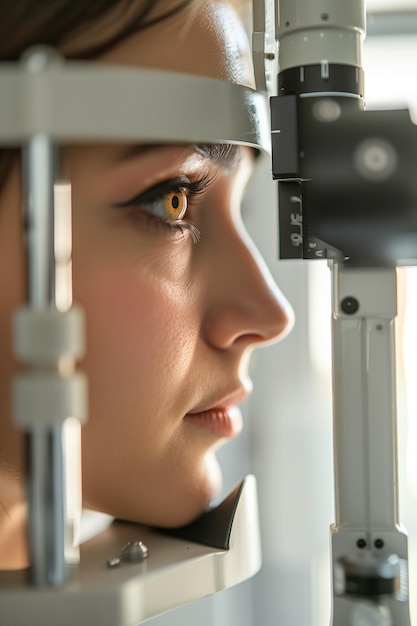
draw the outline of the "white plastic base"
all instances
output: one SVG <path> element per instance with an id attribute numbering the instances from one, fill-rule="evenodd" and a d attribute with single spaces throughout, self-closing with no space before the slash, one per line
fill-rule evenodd
<path id="1" fill-rule="evenodd" d="M 173 538 L 143 526 L 124 522 L 115 522 L 105 531 L 81 546 L 81 565 L 71 570 L 71 581 L 62 589 L 34 588 L 27 583 L 27 572 L 0 572 L 0 624 L 11 626 L 90 626 L 94 624 L 102 626 L 133 626 L 182 605 L 215 593 L 249 578 L 259 570 L 261 563 L 255 477 L 248 476 L 242 485 L 231 528 L 229 550 L 215 549 L 186 540 Z M 106 561 L 120 555 L 120 551 L 127 542 L 140 539 L 147 547 L 149 552 L 147 560 L 137 564 L 121 562 L 119 566 L 110 569 Z"/>

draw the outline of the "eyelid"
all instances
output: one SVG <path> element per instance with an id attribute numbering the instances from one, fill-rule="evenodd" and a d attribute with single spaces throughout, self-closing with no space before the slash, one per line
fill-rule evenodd
<path id="1" fill-rule="evenodd" d="M 197 180 L 194 184 L 187 176 L 180 176 L 173 179 L 163 181 L 141 193 L 125 201 L 111 205 L 115 208 L 127 208 L 133 206 L 144 205 L 149 203 L 160 197 L 162 197 L 172 191 L 183 189 L 192 189 L 196 184 L 200 184 L 202 182 Z"/>
<path id="2" fill-rule="evenodd" d="M 120 203 L 113 203 L 112 208 L 131 209 L 135 214 L 140 213 L 144 215 L 148 214 L 154 223 L 158 223 L 168 229 L 181 231 L 188 230 L 194 243 L 198 243 L 200 239 L 201 234 L 197 227 L 190 221 L 182 219 L 185 215 L 187 208 L 187 199 L 205 190 L 210 181 L 207 176 L 197 181 L 192 181 L 186 177 L 182 176 L 170 180 L 164 181 L 143 192 L 131 199 Z M 171 194 L 178 195 L 183 194 L 185 205 L 176 219 L 166 219 L 150 209 L 160 204 L 162 200 Z M 165 207 L 165 211 L 171 214 L 169 208 Z"/>

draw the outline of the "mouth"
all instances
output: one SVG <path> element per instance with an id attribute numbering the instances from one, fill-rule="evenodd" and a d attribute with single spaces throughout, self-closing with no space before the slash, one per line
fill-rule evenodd
<path id="1" fill-rule="evenodd" d="M 236 406 L 228 407 L 215 407 L 199 412 L 186 414 L 184 418 L 185 421 L 207 430 L 221 437 L 230 438 L 236 437 L 242 431 L 242 417 L 240 409 Z"/>

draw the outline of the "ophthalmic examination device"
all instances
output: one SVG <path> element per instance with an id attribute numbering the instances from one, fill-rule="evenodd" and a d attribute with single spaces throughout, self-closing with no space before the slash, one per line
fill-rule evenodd
<path id="1" fill-rule="evenodd" d="M 71 300 L 70 183 L 59 176 L 59 148 L 63 143 L 88 141 L 238 143 L 272 154 L 272 174 L 279 182 L 279 246 L 281 258 L 328 259 L 333 288 L 333 386 L 334 404 L 335 522 L 331 529 L 333 596 L 331 626 L 410 626 L 407 539 L 398 516 L 394 334 L 396 310 L 396 266 L 417 264 L 417 223 L 413 209 L 417 196 L 412 169 L 415 129 L 406 111 L 365 112 L 361 52 L 366 22 L 363 0 L 253 0 L 253 53 L 257 90 L 207 78 L 62 60 L 53 50 L 41 47 L 28 50 L 18 63 L 0 63 L 0 146 L 22 146 L 27 251 L 28 285 L 27 304 L 15 313 L 13 350 L 23 366 L 13 385 L 14 420 L 27 435 L 29 455 L 27 483 L 31 569 L 0 573 L 0 623 L 65 626 L 70 625 L 133 626 L 175 607 L 223 589 L 253 575 L 261 567 L 255 479 L 248 475 L 228 498 L 189 526 L 171 534 L 117 520 L 79 547 L 76 542 L 81 509 L 80 470 L 80 434 L 87 412 L 87 380 L 75 365 L 84 353 L 83 313 Z M 115 94 L 126 93 L 122 102 Z"/>
<path id="2" fill-rule="evenodd" d="M 416 265 L 417 250 L 415 178 L 412 170 L 416 147 L 416 130 L 407 111 L 366 111 L 364 104 L 364 79 L 361 64 L 362 40 L 365 33 L 365 8 L 362 2 L 296 2 L 279 2 L 275 15 L 259 14 L 260 22 L 272 23 L 279 43 L 279 71 L 274 95 L 271 99 L 272 171 L 279 184 L 280 258 L 328 259 L 332 280 L 332 338 L 335 522 L 331 528 L 333 595 L 331 624 L 335 626 L 361 625 L 410 625 L 407 544 L 407 536 L 399 521 L 397 473 L 396 400 L 395 366 L 396 266 Z"/>

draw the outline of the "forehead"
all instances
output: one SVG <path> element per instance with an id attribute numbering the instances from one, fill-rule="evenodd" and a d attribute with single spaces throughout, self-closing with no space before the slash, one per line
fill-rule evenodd
<path id="1" fill-rule="evenodd" d="M 131 66 L 152 68 L 204 76 L 226 80 L 253 87 L 252 65 L 248 40 L 240 19 L 228 1 L 220 2 L 213 0 L 197 0 L 177 13 L 131 36 L 100 57 L 102 61 L 109 63 L 118 63 Z"/>

